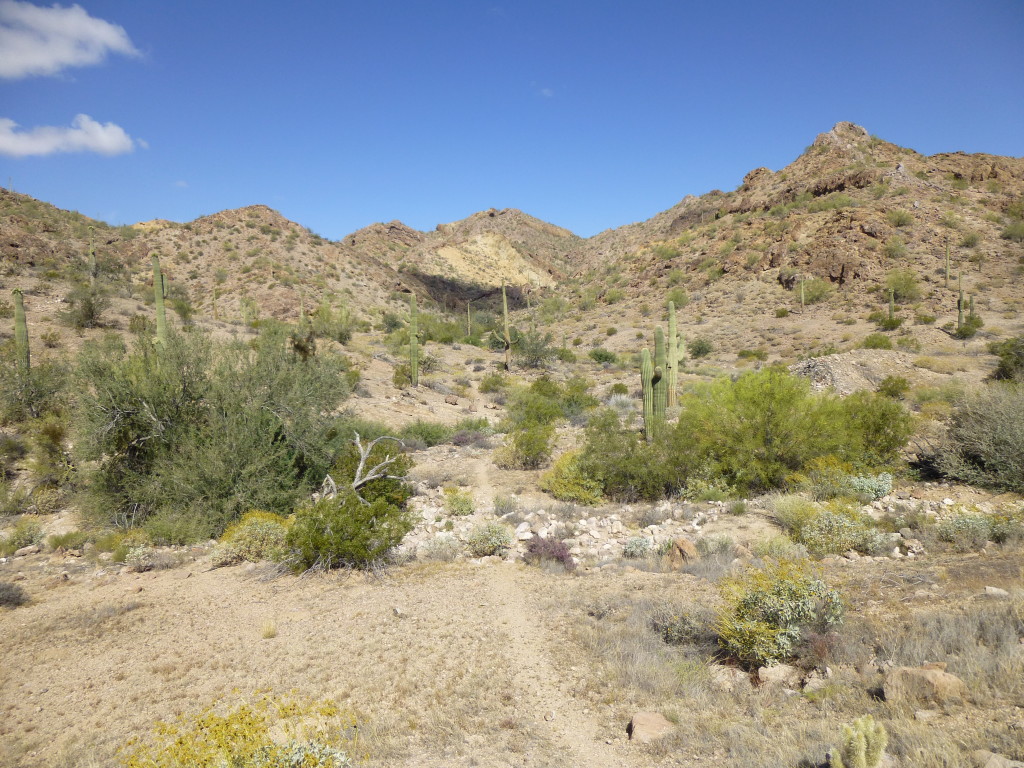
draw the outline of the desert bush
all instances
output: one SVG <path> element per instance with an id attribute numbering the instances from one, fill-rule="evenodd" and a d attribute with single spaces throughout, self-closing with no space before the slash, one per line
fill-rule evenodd
<path id="1" fill-rule="evenodd" d="M 684 475 L 711 471 L 720 484 L 743 492 L 769 490 L 785 486 L 789 474 L 800 471 L 812 459 L 832 455 L 856 468 L 888 465 L 898 460 L 898 451 L 910 435 L 911 417 L 900 404 L 871 393 L 859 393 L 842 400 L 826 395 L 811 394 L 809 383 L 775 367 L 742 375 L 735 381 L 724 379 L 714 382 L 681 399 L 682 408 L 676 428 L 671 437 L 671 464 Z"/>
<path id="2" fill-rule="evenodd" d="M 861 347 L 865 349 L 871 349 L 892 350 L 892 343 L 888 336 L 882 333 L 871 333 L 861 342 Z"/>
<path id="3" fill-rule="evenodd" d="M 814 555 L 838 554 L 851 550 L 873 555 L 881 554 L 889 549 L 889 542 L 886 536 L 872 527 L 870 520 L 853 509 L 837 504 L 832 504 L 818 511 L 801 529 L 797 540 L 804 545 Z"/>
<path id="4" fill-rule="evenodd" d="M 937 468 L 949 477 L 973 484 L 1019 492 L 1024 491 L 1024 384 L 999 382 L 987 386 L 965 398 L 955 407 L 946 437 L 935 458 Z"/>
<path id="5" fill-rule="evenodd" d="M 886 215 L 886 219 L 889 224 L 895 227 L 905 227 L 913 222 L 913 217 L 911 213 L 905 210 L 899 209 L 890 209 Z"/>
<path id="6" fill-rule="evenodd" d="M 20 548 L 41 543 L 44 537 L 44 531 L 41 523 L 35 516 L 21 515 L 9 531 L 6 539 L 1 542 L 6 553 L 10 553 Z"/>
<path id="7" fill-rule="evenodd" d="M 801 562 L 783 561 L 770 562 L 760 569 L 748 569 L 742 573 L 724 580 L 721 589 L 725 605 L 718 613 L 715 624 L 721 645 L 726 651 L 744 664 L 756 667 L 772 665 L 791 659 L 809 631 L 825 631 L 840 624 L 843 616 L 843 604 L 840 594 L 812 575 Z"/>
<path id="8" fill-rule="evenodd" d="M 828 298 L 834 290 L 831 283 L 820 278 L 813 278 L 803 282 L 803 299 L 805 303 L 810 304 L 820 303 Z"/>
<path id="9" fill-rule="evenodd" d="M 366 502 L 351 492 L 329 498 L 324 498 L 298 509 L 286 537 L 290 562 L 295 570 L 326 569 L 342 566 L 365 568 L 382 562 L 390 550 L 395 547 L 414 526 L 412 518 L 404 506 L 395 505 L 382 496 Z"/>
<path id="10" fill-rule="evenodd" d="M 87 285 L 77 285 L 67 296 L 68 309 L 60 313 L 59 318 L 62 322 L 76 329 L 95 328 L 101 326 L 101 318 L 103 313 L 109 305 L 109 300 L 101 289 Z"/>
<path id="11" fill-rule="evenodd" d="M 897 235 L 893 235 L 887 239 L 883 247 L 883 251 L 886 257 L 890 259 L 898 259 L 907 255 L 907 248 L 903 239 Z"/>
<path id="12" fill-rule="evenodd" d="M 47 546 L 53 550 L 79 550 L 90 540 L 90 534 L 84 531 L 76 530 L 57 534 L 50 535 L 46 540 Z"/>
<path id="13" fill-rule="evenodd" d="M 518 513 L 520 510 L 520 504 L 518 499 L 514 496 L 506 496 L 498 494 L 493 498 L 493 511 L 496 516 L 501 517 Z"/>
<path id="14" fill-rule="evenodd" d="M 348 735 L 356 731 L 357 722 L 354 716 L 329 701 L 312 701 L 266 695 L 254 704 L 242 703 L 222 714 L 211 707 L 192 715 L 180 715 L 172 723 L 161 723 L 145 742 L 133 737 L 122 749 L 125 768 L 191 768 L 199 766 L 245 766 L 249 768 L 348 768 L 354 764 L 348 754 L 356 745 Z"/>
<path id="15" fill-rule="evenodd" d="M 0 582 L 0 608 L 14 608 L 19 607 L 27 603 L 29 599 L 23 588 L 16 584 L 5 582 Z"/>
<path id="16" fill-rule="evenodd" d="M 550 458 L 554 427 L 548 424 L 532 424 L 523 426 L 510 433 L 508 442 L 494 454 L 495 465 L 505 469 L 536 469 L 545 465 Z"/>
<path id="17" fill-rule="evenodd" d="M 13 345 L 4 345 L 0 350 L 0 423 L 7 424 L 23 422 L 49 414 L 61 412 L 64 406 L 68 389 L 67 364 L 65 360 L 34 362 L 28 372 L 21 371 L 15 362 Z"/>
<path id="18" fill-rule="evenodd" d="M 458 557 L 462 550 L 462 545 L 454 535 L 443 531 L 422 545 L 421 551 L 424 558 L 428 560 L 440 562 L 452 562 Z"/>
<path id="19" fill-rule="evenodd" d="M 698 337 L 688 342 L 687 349 L 691 358 L 698 359 L 708 356 L 714 351 L 714 345 L 707 339 L 702 337 Z"/>
<path id="20" fill-rule="evenodd" d="M 489 522 L 476 527 L 470 533 L 467 539 L 467 548 L 474 557 L 481 557 L 494 555 L 502 556 L 511 548 L 513 541 L 512 531 L 508 526 L 495 522 Z"/>
<path id="21" fill-rule="evenodd" d="M 860 499 L 871 501 L 879 499 L 887 495 L 892 491 L 893 483 L 893 477 L 891 473 L 880 473 L 876 475 L 859 475 L 851 476 L 848 480 L 849 487 Z"/>
<path id="22" fill-rule="evenodd" d="M 591 418 L 585 433 L 585 444 L 580 454 L 579 466 L 583 476 L 597 483 L 605 496 L 622 501 L 657 500 L 681 488 L 672 466 L 668 462 L 664 439 L 648 444 L 637 431 L 624 426 L 614 409 L 606 409 Z"/>
<path id="23" fill-rule="evenodd" d="M 1005 228 L 1001 234 L 1001 238 L 1020 243 L 1024 243 L 1024 220 L 1018 220 L 1011 223 Z"/>
<path id="24" fill-rule="evenodd" d="M 417 421 L 402 428 L 399 434 L 404 441 L 417 441 L 427 448 L 448 442 L 453 434 L 453 429 L 446 425 L 434 422 L 428 422 L 418 419 Z"/>
<path id="25" fill-rule="evenodd" d="M 629 538 L 624 545 L 623 550 L 623 557 L 630 559 L 641 559 L 649 555 L 652 548 L 652 544 L 651 540 L 645 537 L 637 536 Z"/>
<path id="26" fill-rule="evenodd" d="M 770 558 L 776 560 L 798 560 L 807 558 L 810 554 L 805 546 L 795 542 L 786 535 L 782 534 L 759 540 L 753 547 L 753 554 L 760 558 Z"/>
<path id="27" fill-rule="evenodd" d="M 885 377 L 876 388 L 877 393 L 896 400 L 902 399 L 910 387 L 909 381 L 903 377 L 890 375 Z"/>
<path id="28" fill-rule="evenodd" d="M 594 361 L 601 364 L 611 364 L 617 362 L 617 355 L 613 352 L 602 347 L 597 347 L 592 349 L 588 352 L 588 356 Z"/>
<path id="29" fill-rule="evenodd" d="M 478 386 L 479 392 L 483 394 L 494 392 L 504 391 L 508 386 L 508 377 L 499 372 L 491 372 L 483 376 Z"/>
<path id="30" fill-rule="evenodd" d="M 95 520 L 120 526 L 144 524 L 169 543 L 216 535 L 243 512 L 253 508 L 286 514 L 322 481 L 340 444 L 351 436 L 326 417 L 349 392 L 342 358 L 318 355 L 303 362 L 287 350 L 283 330 L 271 328 L 250 344 L 216 344 L 199 332 L 172 334 L 164 345 L 139 337 L 132 352 L 115 336 L 87 345 L 81 354 L 77 374 L 82 385 L 75 411 L 76 457 L 88 465 L 83 505 Z"/>
<path id="31" fill-rule="evenodd" d="M 472 515 L 475 511 L 475 504 L 471 493 L 452 486 L 447 486 L 443 490 L 445 510 L 451 515 L 460 516 L 465 516 Z"/>
<path id="32" fill-rule="evenodd" d="M 981 548 L 992 538 L 992 525 L 990 520 L 986 515 L 961 513 L 944 519 L 936 525 L 936 533 L 940 541 L 952 544 L 954 549 L 960 552 L 970 552 Z"/>
<path id="33" fill-rule="evenodd" d="M 999 358 L 999 362 L 995 371 L 991 374 L 991 378 L 998 380 L 1010 380 L 1016 378 L 1024 378 L 1024 336 L 1019 336 L 999 342 L 989 343 L 988 350 Z"/>
<path id="34" fill-rule="evenodd" d="M 533 537 L 527 544 L 525 558 L 531 564 L 539 564 L 545 562 L 554 562 L 560 564 L 567 571 L 575 570 L 576 564 L 571 555 L 568 547 L 563 541 L 552 538 Z"/>
<path id="35" fill-rule="evenodd" d="M 921 296 L 921 289 L 915 272 L 910 268 L 894 268 L 887 273 L 884 284 L 887 291 L 891 293 L 895 301 L 901 304 L 918 300 Z"/>
<path id="36" fill-rule="evenodd" d="M 540 478 L 540 488 L 549 493 L 557 499 L 587 505 L 598 504 L 602 498 L 602 489 L 600 483 L 586 474 L 581 465 L 579 451 L 571 451 L 564 454 L 557 459 L 550 470 Z"/>
<path id="37" fill-rule="evenodd" d="M 513 357 L 523 368 L 545 368 L 555 355 L 555 351 L 552 345 L 553 335 L 549 332 L 542 332 L 534 328 L 521 333 L 513 345 L 512 350 Z"/>
<path id="38" fill-rule="evenodd" d="M 244 561 L 257 562 L 266 560 L 275 561 L 281 560 L 287 552 L 286 540 L 289 521 L 282 516 L 258 510 L 252 510 L 243 514 L 239 520 L 229 525 L 221 537 L 213 554 L 214 565 L 224 566 Z"/>
<path id="39" fill-rule="evenodd" d="M 953 336 L 959 339 L 964 339 L 973 338 L 984 325 L 984 320 L 980 315 L 973 313 L 969 313 L 964 319 L 963 323 L 954 331 Z"/>

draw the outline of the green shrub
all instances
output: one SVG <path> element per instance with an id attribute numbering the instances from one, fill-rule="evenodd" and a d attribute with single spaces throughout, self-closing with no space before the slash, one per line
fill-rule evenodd
<path id="1" fill-rule="evenodd" d="M 602 499 L 602 489 L 599 482 L 585 474 L 581 465 L 580 454 L 577 450 L 565 453 L 556 460 L 550 470 L 540 478 L 540 488 L 559 500 L 586 505 L 597 505 Z"/>
<path id="2" fill-rule="evenodd" d="M 712 342 L 705 338 L 701 337 L 697 337 L 689 342 L 687 346 L 688 351 L 691 358 L 697 359 L 705 357 L 711 354 L 715 350 Z"/>
<path id="3" fill-rule="evenodd" d="M 22 515 L 10 530 L 6 539 L 0 542 L 7 554 L 13 552 L 20 548 L 41 543 L 44 537 L 44 531 L 41 523 L 35 516 Z"/>
<path id="4" fill-rule="evenodd" d="M 881 395 L 896 400 L 903 399 L 904 395 L 910 390 L 910 382 L 904 377 L 890 375 L 884 378 L 876 388 L 876 392 Z"/>
<path id="5" fill-rule="evenodd" d="M 636 430 L 624 426 L 615 411 L 609 407 L 592 417 L 585 432 L 585 444 L 579 460 L 583 476 L 597 482 L 605 496 L 621 501 L 656 500 L 677 491 L 680 486 L 674 469 L 667 460 L 666 443 L 661 440 L 648 444 Z"/>
<path id="6" fill-rule="evenodd" d="M 871 333 L 861 342 L 861 347 L 865 349 L 870 349 L 891 350 L 893 345 L 889 337 L 881 333 Z"/>
<path id="7" fill-rule="evenodd" d="M 445 510 L 451 515 L 460 516 L 465 516 L 472 515 L 475 511 L 475 504 L 471 493 L 452 486 L 448 486 L 443 489 Z"/>
<path id="8" fill-rule="evenodd" d="M 887 292 L 891 291 L 894 299 L 897 303 L 906 303 L 918 300 L 921 296 L 921 291 L 915 271 L 910 268 L 894 268 L 887 273 L 884 285 Z"/>
<path id="9" fill-rule="evenodd" d="M 588 353 L 588 356 L 597 363 L 606 364 L 614 364 L 617 360 L 617 355 L 613 352 L 602 347 L 592 348 Z"/>
<path id="10" fill-rule="evenodd" d="M 1024 220 L 1017 220 L 1008 225 L 1001 234 L 1001 238 L 1020 243 L 1024 243 Z"/>
<path id="11" fill-rule="evenodd" d="M 965 232 L 959 244 L 961 247 L 970 248 L 976 247 L 980 242 L 981 238 L 979 232 L 970 231 Z"/>
<path id="12" fill-rule="evenodd" d="M 470 533 L 467 539 L 467 548 L 474 557 L 482 557 L 494 555 L 502 556 L 511 548 L 513 541 L 512 531 L 508 526 L 495 522 L 489 522 L 476 527 Z"/>
<path id="13" fill-rule="evenodd" d="M 957 551 L 966 552 L 977 550 L 984 546 L 992 537 L 992 527 L 990 519 L 986 515 L 976 514 L 958 514 L 940 521 L 936 527 L 936 533 L 940 541 L 951 543 Z"/>
<path id="14" fill-rule="evenodd" d="M 798 560 L 807 558 L 809 554 L 806 548 L 801 544 L 796 543 L 786 535 L 776 535 L 759 541 L 754 545 L 753 554 L 760 558 L 770 558 L 774 560 Z"/>
<path id="15" fill-rule="evenodd" d="M 1008 380 L 1016 378 L 1021 378 L 1024 373 L 1024 336 L 1019 336 L 1000 342 L 989 343 L 988 350 L 1000 359 L 996 369 L 992 374 L 992 378 L 998 380 Z"/>
<path id="16" fill-rule="evenodd" d="M 887 212 L 886 217 L 887 222 L 892 226 L 897 227 L 904 227 L 910 225 L 913 221 L 913 215 L 908 211 L 900 209 L 892 209 Z"/>
<path id="17" fill-rule="evenodd" d="M 78 285 L 67 295 L 68 309 L 59 313 L 59 319 L 64 323 L 75 329 L 95 328 L 100 326 L 103 313 L 109 305 L 109 300 L 101 289 L 87 285 Z"/>
<path id="18" fill-rule="evenodd" d="M 69 531 L 61 534 L 54 534 L 48 537 L 46 542 L 48 547 L 53 550 L 63 549 L 66 550 L 81 550 L 88 541 L 90 537 L 88 533 L 84 531 Z"/>
<path id="19" fill-rule="evenodd" d="M 777 308 L 775 311 L 775 318 L 782 318 L 789 317 L 790 313 L 789 309 L 785 308 Z"/>
<path id="20" fill-rule="evenodd" d="M 297 509 L 286 539 L 293 568 L 298 571 L 312 569 L 328 569 L 341 566 L 364 568 L 382 562 L 391 549 L 398 545 L 415 524 L 405 508 L 391 504 L 385 497 L 366 503 L 352 493 L 329 497 Z"/>
<path id="21" fill-rule="evenodd" d="M 555 356 L 555 351 L 552 345 L 553 335 L 549 332 L 542 332 L 536 329 L 531 329 L 520 334 L 512 347 L 512 355 L 523 368 L 545 368 L 549 362 L 551 358 Z"/>
<path id="22" fill-rule="evenodd" d="M 499 467 L 507 469 L 536 469 L 545 465 L 550 459 L 554 429 L 553 425 L 532 423 L 523 425 L 510 433 L 510 440 L 495 455 L 495 462 Z"/>
<path id="23" fill-rule="evenodd" d="M 831 283 L 820 278 L 813 278 L 803 282 L 803 299 L 806 304 L 812 304 L 819 303 L 827 299 L 833 291 Z"/>
<path id="24" fill-rule="evenodd" d="M 287 519 L 279 515 L 258 510 L 251 510 L 229 526 L 219 540 L 212 559 L 216 565 L 222 566 L 244 561 L 253 562 L 281 560 L 287 553 L 286 540 L 289 523 Z"/>
<path id="25" fill-rule="evenodd" d="M 609 391 L 610 395 L 628 395 L 629 391 L 627 385 L 622 382 L 616 382 L 611 386 Z"/>
<path id="26" fill-rule="evenodd" d="M 890 259 L 896 259 L 903 258 L 907 253 L 906 245 L 902 238 L 894 235 L 887 239 L 883 247 L 883 253 Z"/>
<path id="27" fill-rule="evenodd" d="M 494 392 L 498 392 L 506 390 L 508 386 L 508 380 L 506 376 L 499 372 L 492 372 L 483 376 L 478 387 L 479 391 L 483 394 Z"/>
<path id="28" fill-rule="evenodd" d="M 29 602 L 29 598 L 22 587 L 16 584 L 5 582 L 0 582 L 0 608 L 17 608 Z"/>
<path id="29" fill-rule="evenodd" d="M 152 736 L 141 743 L 135 737 L 121 749 L 125 768 L 194 768 L 200 766 L 245 766 L 249 768 L 349 768 L 354 764 L 348 754 L 356 745 L 345 736 L 356 731 L 356 718 L 330 701 L 311 701 L 266 695 L 254 704 L 245 703 L 234 706 L 225 715 L 210 707 L 192 715 L 179 715 L 172 723 L 162 723 L 155 728 Z M 294 736 L 301 733 L 303 737 L 282 739 L 282 735 Z"/>
<path id="30" fill-rule="evenodd" d="M 826 631 L 842 622 L 843 604 L 840 595 L 819 579 L 814 578 L 801 562 L 783 561 L 769 562 L 763 569 L 749 569 L 741 574 L 725 579 L 722 584 L 722 596 L 726 604 L 718 613 L 715 626 L 722 648 L 741 662 L 752 667 L 768 666 L 792 659 L 809 631 Z"/>
<path id="31" fill-rule="evenodd" d="M 804 544 L 811 553 L 818 556 L 830 554 L 838 554 L 851 550 L 873 555 L 883 554 L 888 548 L 888 540 L 883 534 L 872 527 L 869 519 L 852 509 L 839 505 L 832 505 L 821 510 L 808 522 L 804 525 L 797 542 Z"/>
<path id="32" fill-rule="evenodd" d="M 953 335 L 959 339 L 966 339 L 971 338 L 976 335 L 979 330 L 984 326 L 984 322 L 980 315 L 972 313 L 966 316 L 962 325 L 956 329 Z"/>
<path id="33" fill-rule="evenodd" d="M 348 438 L 326 417 L 350 391 L 342 358 L 316 355 L 303 362 L 286 348 L 284 329 L 271 328 L 251 343 L 215 343 L 198 331 L 171 335 L 162 347 L 149 338 L 137 338 L 132 352 L 115 336 L 87 344 L 79 358 L 78 380 L 81 384 L 75 412 L 76 457 L 88 466 L 83 507 L 96 521 L 123 525 L 127 518 L 150 527 L 158 541 L 172 543 L 218 534 L 244 511 L 257 508 L 286 515 L 322 481 L 341 442 Z"/>
<path id="34" fill-rule="evenodd" d="M 404 440 L 418 441 L 428 448 L 434 446 L 448 442 L 454 433 L 454 429 L 450 426 L 435 422 L 428 422 L 418 419 L 414 423 L 404 426 L 400 432 L 400 437 Z"/>
<path id="35" fill-rule="evenodd" d="M 776 367 L 744 374 L 735 381 L 720 379 L 682 398 L 678 424 L 671 437 L 671 463 L 682 476 L 711 472 L 718 485 L 732 487 L 742 492 L 770 490 L 784 486 L 790 473 L 800 472 L 811 459 L 832 455 L 857 467 L 885 466 L 897 460 L 899 450 L 910 435 L 911 417 L 900 404 L 871 393 L 859 393 L 842 400 L 825 394 L 811 394 L 809 382 Z"/>
<path id="36" fill-rule="evenodd" d="M 936 454 L 936 466 L 948 477 L 972 484 L 1024 493 L 1024 384 L 997 382 L 963 398 L 954 410 L 946 438 Z"/>
<path id="37" fill-rule="evenodd" d="M 650 553 L 652 549 L 652 541 L 646 537 L 636 536 L 628 539 L 624 545 L 623 550 L 623 557 L 629 559 L 641 559 L 647 557 Z"/>

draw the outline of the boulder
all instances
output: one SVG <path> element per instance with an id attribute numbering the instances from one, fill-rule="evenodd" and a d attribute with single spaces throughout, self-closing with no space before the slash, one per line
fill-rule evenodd
<path id="1" fill-rule="evenodd" d="M 634 714 L 627 728 L 629 739 L 640 743 L 647 743 L 663 737 L 675 730 L 675 726 L 662 715 L 655 712 L 639 712 Z"/>
<path id="2" fill-rule="evenodd" d="M 974 765 L 978 768 L 1024 768 L 1024 762 L 1012 760 L 992 752 L 985 750 L 976 750 L 971 754 Z"/>
<path id="3" fill-rule="evenodd" d="M 802 676 L 800 670 L 793 666 L 785 664 L 779 664 L 772 666 L 758 668 L 758 679 L 761 684 L 766 687 L 775 686 L 779 686 L 787 688 L 799 688 Z"/>
<path id="4" fill-rule="evenodd" d="M 696 561 L 700 557 L 695 545 L 686 538 L 681 537 L 674 540 L 670 548 L 665 557 L 668 567 L 673 570 L 677 570 L 683 567 L 688 563 Z"/>
<path id="5" fill-rule="evenodd" d="M 887 673 L 883 687 L 886 701 L 911 701 L 935 703 L 952 703 L 961 702 L 967 697 L 967 687 L 963 680 L 945 671 L 944 664 L 932 664 L 921 667 L 895 667 Z"/>

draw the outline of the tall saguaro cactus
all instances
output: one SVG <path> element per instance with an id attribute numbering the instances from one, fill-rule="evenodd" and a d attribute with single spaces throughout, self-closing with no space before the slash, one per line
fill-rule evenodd
<path id="1" fill-rule="evenodd" d="M 15 339 L 17 362 L 19 372 L 28 373 L 30 366 L 30 352 L 26 317 L 21 289 L 13 290 L 14 303 Z"/>
<path id="2" fill-rule="evenodd" d="M 510 370 L 510 356 L 511 346 L 510 329 L 508 315 L 508 308 L 506 288 L 503 282 L 502 287 L 503 317 L 504 331 L 505 367 L 505 371 Z"/>
<path id="3" fill-rule="evenodd" d="M 167 328 L 165 310 L 165 284 L 163 274 L 160 267 L 159 256 L 154 252 L 151 256 L 152 260 L 153 270 L 154 293 L 156 312 L 157 340 L 162 344 L 166 344 L 167 338 Z"/>
<path id="4" fill-rule="evenodd" d="M 949 238 L 947 235 L 945 246 L 945 281 L 944 286 L 947 290 L 949 288 L 950 274 L 950 247 Z"/>
<path id="5" fill-rule="evenodd" d="M 667 367 L 667 406 L 671 408 L 676 405 L 678 382 L 678 372 L 680 360 L 679 351 L 677 322 L 674 301 L 669 300 L 668 305 L 668 334 Z"/>
<path id="6" fill-rule="evenodd" d="M 654 385 L 654 412 L 655 425 L 658 429 L 665 422 L 668 385 L 667 378 L 664 374 L 666 370 L 666 349 L 664 333 L 660 326 L 655 329 L 655 356 L 654 360 L 655 370 L 659 374 Z"/>
<path id="7" fill-rule="evenodd" d="M 417 303 L 415 294 L 410 294 L 410 319 L 409 324 L 410 342 L 410 378 L 413 387 L 418 387 L 419 373 L 419 351 L 418 328 L 418 316 Z"/>
<path id="8" fill-rule="evenodd" d="M 964 319 L 965 299 L 962 287 L 962 274 L 958 274 L 958 288 L 959 294 L 957 303 L 958 315 L 956 330 L 960 331 L 964 324 Z"/>

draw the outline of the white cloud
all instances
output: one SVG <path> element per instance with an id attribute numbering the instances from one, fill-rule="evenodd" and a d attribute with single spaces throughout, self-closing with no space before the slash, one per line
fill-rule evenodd
<path id="1" fill-rule="evenodd" d="M 540 89 L 540 93 L 542 97 L 548 98 L 552 98 L 555 94 L 553 89 L 545 87 Z"/>
<path id="2" fill-rule="evenodd" d="M 99 123 L 83 113 L 73 119 L 70 127 L 41 126 L 28 130 L 19 130 L 17 123 L 7 118 L 0 118 L 0 154 L 18 157 L 48 155 L 61 152 L 94 152 L 106 155 L 124 154 L 133 151 L 135 142 L 121 127 L 113 123 Z"/>
<path id="3" fill-rule="evenodd" d="M 100 62 L 111 52 L 135 56 L 139 53 L 122 27 L 91 16 L 77 4 L 67 8 L 57 5 L 43 7 L 16 0 L 0 0 L 0 78 L 15 79 L 36 75 L 54 75 L 66 67 L 92 65 Z"/>
<path id="4" fill-rule="evenodd" d="M 188 188 L 188 182 L 184 180 L 179 180 L 174 183 L 175 188 L 176 187 L 181 188 Z"/>

